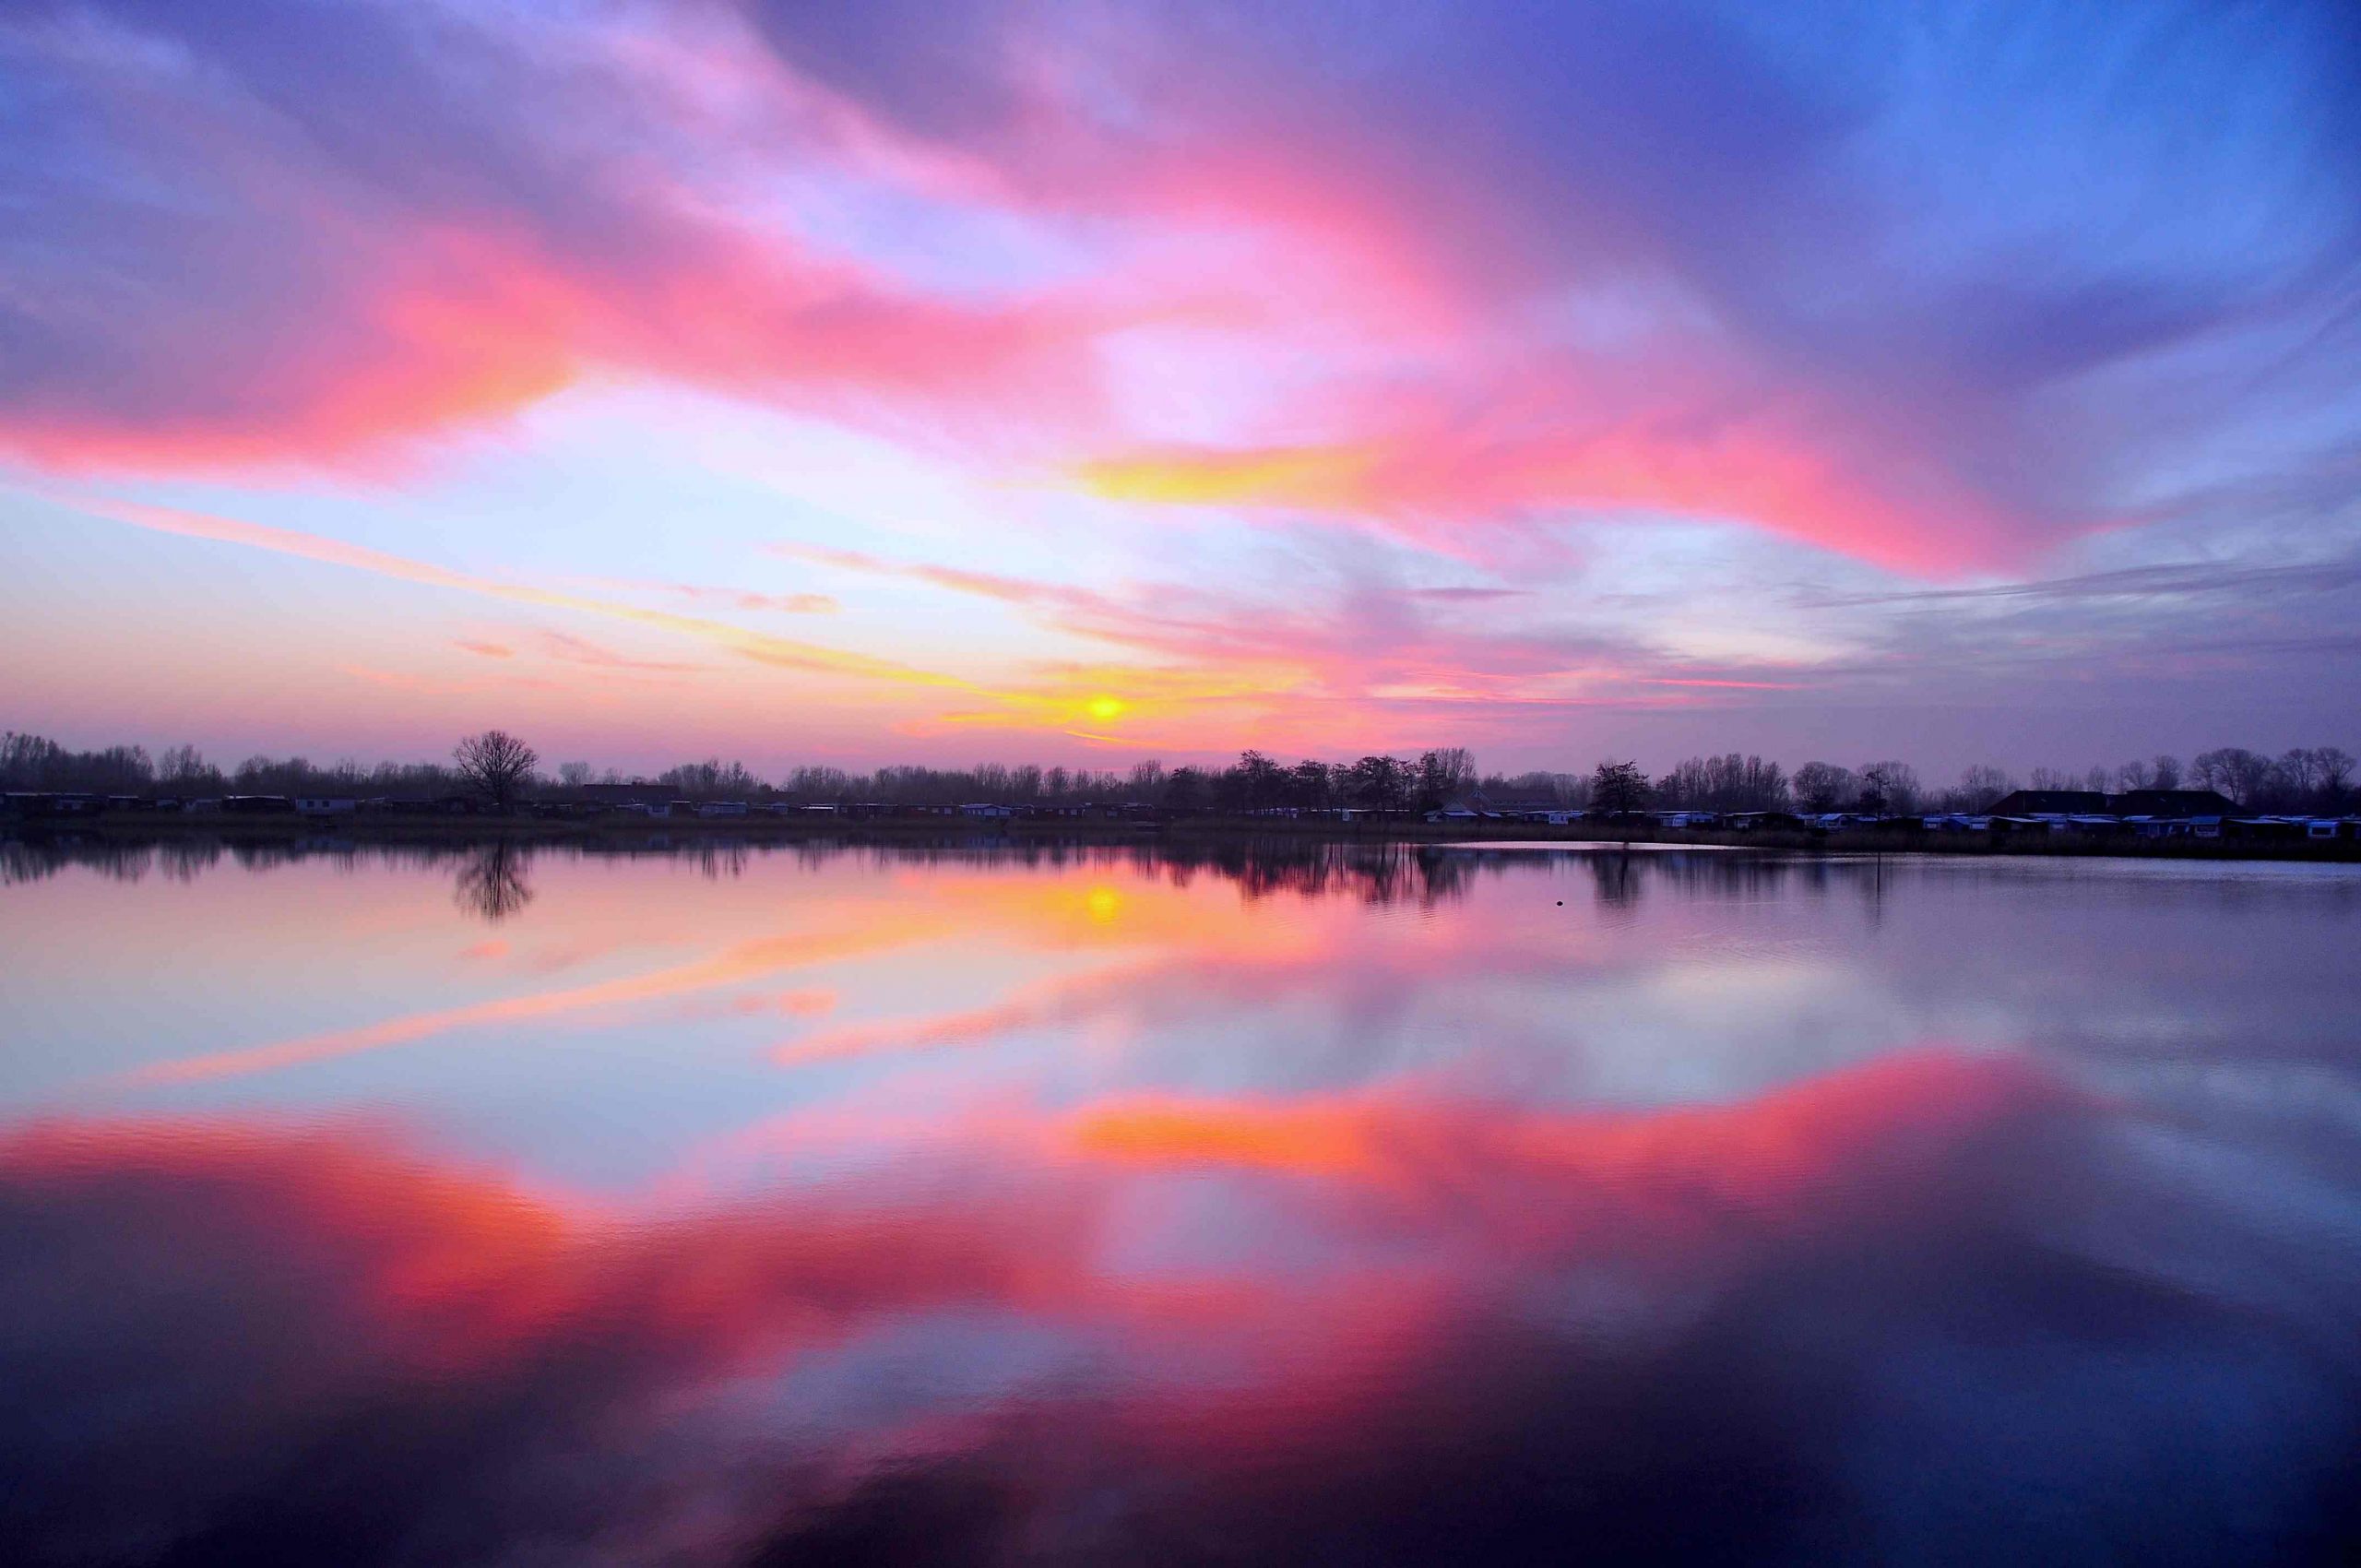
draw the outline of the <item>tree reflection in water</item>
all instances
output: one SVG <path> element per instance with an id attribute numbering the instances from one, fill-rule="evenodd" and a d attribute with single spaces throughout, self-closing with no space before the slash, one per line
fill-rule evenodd
<path id="1" fill-rule="evenodd" d="M 326 859 L 352 868 L 369 864 L 455 867 L 454 903 L 465 912 L 494 923 L 519 913 L 535 897 L 528 876 L 535 856 L 674 860 L 693 865 L 707 879 L 738 879 L 761 861 L 780 856 L 812 869 L 853 854 L 883 866 L 919 869 L 966 865 L 1053 870 L 1121 864 L 1184 887 L 1203 874 L 1232 882 L 1250 901 L 1275 896 L 1356 897 L 1372 905 L 1413 903 L 1430 907 L 1464 899 L 1477 877 L 1498 876 L 1543 854 L 1568 855 L 1584 863 L 1602 909 L 1630 910 L 1652 880 L 1692 896 L 1765 891 L 1797 877 L 1817 889 L 1833 875 L 1866 874 L 1860 865 L 1767 853 L 1672 849 L 1636 853 L 1615 845 L 1550 849 L 1406 843 L 1324 843 L 1289 837 L 1239 837 L 1114 845 L 1076 841 L 820 840 L 756 845 L 742 839 L 649 838 L 539 845 L 505 839 L 436 845 L 242 837 L 232 830 L 217 835 L 141 841 L 74 834 L 0 838 L 0 885 L 42 881 L 74 866 L 133 883 L 157 870 L 176 881 L 192 881 L 226 857 L 249 872 Z"/>
<path id="2" fill-rule="evenodd" d="M 477 847 L 458 869 L 454 888 L 454 901 L 464 911 L 495 924 L 521 911 L 535 897 L 526 876 L 529 857 L 527 851 L 511 841 L 504 840 Z"/>

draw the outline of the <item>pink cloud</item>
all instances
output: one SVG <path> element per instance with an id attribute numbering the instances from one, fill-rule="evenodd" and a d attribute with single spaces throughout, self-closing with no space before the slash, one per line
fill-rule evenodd
<path id="1" fill-rule="evenodd" d="M 1731 322 L 1654 302 L 1626 342 L 1575 348 L 1538 306 L 1551 293 L 1672 264 L 1600 190 L 1556 194 L 1597 219 L 1598 240 L 1549 260 L 1501 238 L 1505 199 L 1332 91 L 1289 96 L 1270 61 L 1248 68 L 1279 108 L 1245 109 L 1226 72 L 1245 66 L 1229 45 L 1171 60 L 1162 25 L 1112 26 L 1089 52 L 1044 21 L 986 30 L 971 64 L 981 77 L 1006 70 L 1004 112 L 950 139 L 887 81 L 829 79 L 792 46 L 772 60 L 722 12 L 695 23 L 600 28 L 558 67 L 492 27 L 464 38 L 527 102 L 485 106 L 499 134 L 463 177 L 387 192 L 338 177 L 302 137 L 196 98 L 172 104 L 172 137 L 150 122 L 154 84 L 75 62 L 74 89 L 196 169 L 248 223 L 234 239 L 165 231 L 153 248 L 186 261 L 170 301 L 120 329 L 132 376 L 84 374 L 88 353 L 49 364 L 40 395 L 0 403 L 0 448 L 56 471 L 243 475 L 321 467 L 394 477 L 585 377 L 675 381 L 950 450 L 986 470 L 1062 473 L 1113 501 L 1203 505 L 1376 526 L 1480 559 L 1490 532 L 1572 511 L 1667 512 L 1725 519 L 1914 573 L 1943 573 L 2017 556 L 2058 518 L 2035 519 L 1952 478 L 1942 449 L 1839 386 L 1804 376 Z M 763 205 L 759 192 L 841 185 L 909 219 L 922 241 L 992 222 L 1059 247 L 1061 265 L 956 283 L 901 261 L 909 241 Z M 1157 384 L 1205 377 L 1202 402 L 1240 402 L 1228 436 L 1182 442 L 1129 410 Z M 1107 125 L 1097 94 L 1127 95 L 1156 136 Z M 815 598 L 722 593 L 737 608 L 819 612 Z M 552 130 L 594 102 L 615 123 L 575 139 Z M 1145 328 L 1164 347 L 1126 362 L 1119 339 Z M 389 126 L 379 157 L 428 168 Z"/>

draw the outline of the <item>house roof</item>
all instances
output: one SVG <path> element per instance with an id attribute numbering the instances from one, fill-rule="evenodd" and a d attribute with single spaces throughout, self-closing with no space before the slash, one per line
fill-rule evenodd
<path id="1" fill-rule="evenodd" d="M 2239 809 L 2230 801 L 2213 790 L 2146 790 L 2110 794 L 2096 791 L 2019 790 L 2004 797 L 1990 808 L 1995 814 L 2018 816 L 2038 814 L 2142 816 L 2177 818 L 2230 814 Z"/>
<path id="2" fill-rule="evenodd" d="M 1451 801 L 1445 810 L 1487 813 L 1522 813 L 1561 812 L 1572 809 L 1553 796 L 1499 793 L 1476 790 Z"/>
<path id="3" fill-rule="evenodd" d="M 579 787 L 581 794 L 589 801 L 611 803 L 638 802 L 666 802 L 677 797 L 673 786 L 634 781 L 630 783 L 590 783 Z"/>
<path id="4" fill-rule="evenodd" d="M 2007 815 L 2026 815 L 2041 814 L 2094 814 L 2107 812 L 2109 797 L 2102 791 L 2060 790 L 2019 790 L 2005 796 L 1991 807 L 1992 814 Z"/>
<path id="5" fill-rule="evenodd" d="M 2119 815 L 2142 815 L 2170 817 L 2228 814 L 2237 809 L 2233 802 L 2213 790 L 2142 790 L 2111 796 L 2106 809 Z"/>

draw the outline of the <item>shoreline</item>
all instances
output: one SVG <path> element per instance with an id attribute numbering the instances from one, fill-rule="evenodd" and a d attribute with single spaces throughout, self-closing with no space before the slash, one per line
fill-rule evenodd
<path id="1" fill-rule="evenodd" d="M 881 818 L 825 822 L 765 817 L 597 820 L 530 818 L 341 816 L 194 817 L 180 814 L 109 814 L 79 819 L 0 823 L 0 838 L 430 845 L 508 844 L 621 848 L 706 843 L 957 843 L 964 846 L 1056 842 L 1147 846 L 1253 840 L 1345 845 L 1401 844 L 1477 849 L 1535 845 L 1731 849 L 1817 858 L 1890 854 L 2203 861 L 2261 861 L 2361 864 L 2361 841 L 2249 838 L 2135 840 L 2070 835 L 1966 835 L 1899 828 L 1739 832 L 1656 828 L 1625 837 L 1585 826 L 1462 825 L 1392 822 L 1359 825 L 1275 819 L 1207 817 L 1164 823 L 1101 822 L 1070 819 L 972 825 L 950 818 Z"/>

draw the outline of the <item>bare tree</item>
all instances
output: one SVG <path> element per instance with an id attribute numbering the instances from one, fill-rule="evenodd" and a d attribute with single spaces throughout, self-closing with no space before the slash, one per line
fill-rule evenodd
<path id="1" fill-rule="evenodd" d="M 594 770 L 589 763 L 581 761 L 563 763 L 557 771 L 560 784 L 569 789 L 579 789 L 591 783 L 594 778 Z"/>
<path id="2" fill-rule="evenodd" d="M 206 761 L 196 746 L 185 743 L 166 749 L 159 760 L 156 768 L 156 783 L 177 791 L 191 793 L 219 790 L 225 782 L 220 770 Z"/>
<path id="3" fill-rule="evenodd" d="M 1793 778 L 1793 791 L 1797 802 L 1807 812 L 1817 814 L 1832 812 L 1845 805 L 1854 793 L 1855 783 L 1851 771 L 1838 766 L 1812 760 L 1797 767 Z"/>
<path id="4" fill-rule="evenodd" d="M 1591 809 L 1618 820 L 1627 852 L 1631 835 L 1631 815 L 1648 805 L 1653 790 L 1647 775 L 1634 761 L 1602 760 L 1596 766 L 1591 781 Z"/>
<path id="5" fill-rule="evenodd" d="M 1466 747 L 1428 749 L 1418 760 L 1414 786 L 1419 809 L 1434 809 L 1444 805 L 1474 785 L 1477 774 L 1473 755 Z"/>
<path id="6" fill-rule="evenodd" d="M 1959 809 L 1976 814 L 1987 813 L 1994 803 L 2015 790 L 2014 781 L 2003 769 L 1988 765 L 1978 765 L 1964 769 L 1958 789 L 1952 792 Z"/>
<path id="7" fill-rule="evenodd" d="M 2351 791 L 2356 763 L 2354 757 L 2334 745 L 2315 748 L 2313 754 L 2324 809 L 2335 810 L 2341 807 Z"/>
<path id="8" fill-rule="evenodd" d="M 2200 754 L 2191 761 L 2190 775 L 2199 787 L 2218 790 L 2241 807 L 2250 806 L 2267 783 L 2272 766 L 2270 759 L 2243 747 L 2224 747 Z"/>
<path id="9" fill-rule="evenodd" d="M 1648 805 L 1652 788 L 1646 775 L 1635 763 L 1603 760 L 1596 766 L 1591 782 L 1591 808 L 1601 813 L 1617 814 L 1637 811 Z"/>
<path id="10" fill-rule="evenodd" d="M 454 761 L 464 783 L 499 812 L 508 811 L 528 785 L 539 760 L 537 753 L 523 741 L 497 729 L 462 740 L 453 750 Z"/>

